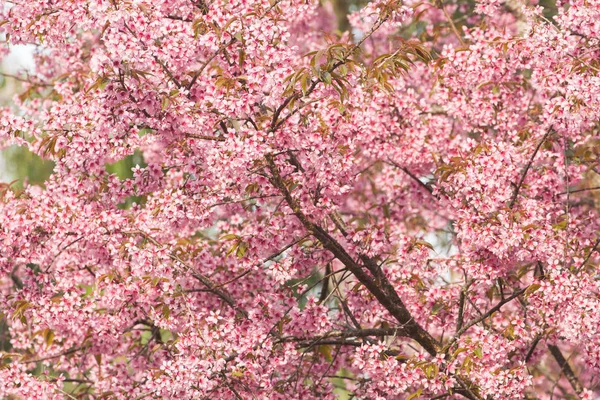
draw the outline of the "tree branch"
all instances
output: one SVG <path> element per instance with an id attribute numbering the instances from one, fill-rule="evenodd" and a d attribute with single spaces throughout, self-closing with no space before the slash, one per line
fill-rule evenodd
<path id="1" fill-rule="evenodd" d="M 465 296 L 466 298 L 465 290 L 461 290 L 459 300 L 459 308 L 456 327 L 456 332 L 458 332 L 461 330 L 463 323 L 464 316 Z"/>
<path id="2" fill-rule="evenodd" d="M 589 260 L 594 252 L 597 250 L 600 243 L 600 239 L 597 239 L 594 245 L 583 262 L 582 262 L 578 268 L 575 272 L 576 276 L 585 266 L 585 265 Z"/>
<path id="3" fill-rule="evenodd" d="M 480 317 L 473 320 L 468 323 L 459 330 L 456 333 L 449 341 L 445 348 L 445 349 L 449 349 L 460 337 L 466 331 L 473 326 L 483 321 L 502 308 L 506 304 L 523 294 L 529 287 L 528 286 L 519 290 L 512 295 L 502 300 L 497 304 L 482 315 Z"/>
<path id="4" fill-rule="evenodd" d="M 587 191 L 591 191 L 600 190 L 600 186 L 594 186 L 596 187 L 592 187 L 577 189 L 568 189 L 567 191 L 558 193 L 559 196 L 567 194 L 583 192 Z"/>
<path id="5" fill-rule="evenodd" d="M 410 331 L 410 337 L 417 341 L 427 352 L 433 355 L 437 354 L 439 345 L 431 335 L 418 325 L 404 304 L 387 278 L 376 263 L 371 259 L 365 256 L 360 257 L 363 265 L 356 262 L 337 241 L 326 232 L 323 228 L 309 220 L 293 197 L 285 184 L 275 163 L 274 156 L 269 153 L 266 157 L 268 167 L 271 173 L 270 181 L 283 195 L 288 205 L 299 220 L 310 233 L 328 250 L 341 261 L 352 274 L 377 298 L 381 305 L 387 309 L 393 317 Z M 365 271 L 366 267 L 375 276 L 371 276 Z"/>
<path id="6" fill-rule="evenodd" d="M 529 161 L 523 170 L 521 177 L 516 187 L 510 202 L 509 203 L 509 207 L 511 210 L 514 206 L 518 197 L 521 188 L 523 184 L 527 174 L 539 150 L 548 137 L 553 131 L 549 129 L 544 135 L 537 145 L 532 155 L 531 156 Z"/>
<path id="7" fill-rule="evenodd" d="M 548 348 L 550 352 L 558 364 L 571 385 L 573 389 L 578 395 L 583 392 L 583 388 L 577 377 L 568 362 L 563 355 L 560 349 L 555 345 L 548 344 Z"/>
<path id="8" fill-rule="evenodd" d="M 534 339 L 528 352 L 525 358 L 525 363 L 527 363 L 530 359 L 533 354 L 534 351 L 538 344 L 541 339 L 541 335 L 538 334 Z"/>
<path id="9" fill-rule="evenodd" d="M 427 184 L 421 181 L 419 178 L 406 168 L 401 166 L 393 161 L 389 159 L 386 163 L 387 163 L 403 171 L 404 172 L 417 183 L 423 188 L 433 195 L 433 188 Z M 436 197 L 437 199 L 437 196 L 433 196 Z"/>
<path id="10" fill-rule="evenodd" d="M 215 283 L 209 278 L 197 271 L 175 254 L 168 254 L 169 258 L 181 264 L 190 272 L 193 277 L 204 285 L 213 293 L 219 297 L 236 311 L 241 314 L 244 318 L 248 319 L 248 313 L 239 307 L 232 297 L 225 291 L 219 288 L 219 285 Z M 132 232 L 122 232 L 128 235 L 139 234 L 151 243 L 158 247 L 162 247 L 164 246 L 149 235 L 142 231 L 136 231 Z"/>
<path id="11" fill-rule="evenodd" d="M 193 86 L 204 70 L 208 65 L 217 55 L 228 47 L 232 44 L 238 40 L 234 37 L 229 40 L 229 41 L 222 45 L 203 63 L 198 71 L 193 75 L 192 79 L 186 88 L 189 91 Z"/>
<path id="12" fill-rule="evenodd" d="M 325 339 L 328 338 L 363 338 L 371 336 L 381 337 L 382 336 L 393 336 L 406 337 L 407 332 L 405 327 L 396 327 L 392 328 L 367 328 L 363 329 L 341 330 L 331 331 L 320 335 L 312 336 L 289 336 L 280 338 L 277 343 L 296 342 Z"/>
<path id="13" fill-rule="evenodd" d="M 247 319 L 248 315 L 247 311 L 241 309 L 230 295 L 226 292 L 218 287 L 218 285 L 211 280 L 211 279 L 196 271 L 177 256 L 173 254 L 170 254 L 169 257 L 173 260 L 178 262 L 187 268 L 190 272 L 192 276 L 197 280 L 203 284 L 213 293 L 219 297 L 235 310 L 242 315 Z"/>
<path id="14" fill-rule="evenodd" d="M 281 120 L 278 120 L 281 113 L 291 101 L 309 96 L 316 88 L 319 83 L 323 82 L 323 78 L 319 77 L 317 79 L 311 80 L 311 83 L 307 90 L 303 94 L 299 93 L 294 93 L 285 99 L 281 106 L 277 108 L 272 118 L 269 130 L 273 132 L 279 128 L 282 124 L 299 110 L 302 106 L 292 111 Z M 324 72 L 332 73 L 340 66 L 348 62 L 349 57 L 378 29 L 389 17 L 386 16 L 382 18 L 379 18 L 372 27 L 370 31 L 367 33 L 340 58 L 340 59 Z"/>

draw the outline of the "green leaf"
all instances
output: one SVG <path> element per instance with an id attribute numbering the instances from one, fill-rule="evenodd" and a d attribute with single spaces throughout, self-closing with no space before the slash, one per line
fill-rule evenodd
<path id="1" fill-rule="evenodd" d="M 465 351 L 467 351 L 467 349 L 465 348 L 458 348 L 457 351 L 456 349 L 452 355 L 452 358 L 456 358 L 459 354 Z"/>
<path id="2" fill-rule="evenodd" d="M 13 319 L 18 319 L 22 321 L 20 322 L 26 323 L 26 320 L 24 314 L 26 310 L 32 307 L 30 303 L 28 301 L 24 300 L 18 300 L 13 303 L 15 310 L 13 314 Z"/>
<path id="3" fill-rule="evenodd" d="M 508 326 L 505 331 L 505 337 L 510 340 L 515 340 L 514 327 L 512 324 Z"/>
<path id="4" fill-rule="evenodd" d="M 566 219 L 552 226 L 554 230 L 565 230 L 567 226 L 567 221 Z"/>
<path id="5" fill-rule="evenodd" d="M 414 243 L 417 245 L 426 247 L 432 250 L 434 250 L 434 249 L 433 245 L 425 241 L 419 240 L 418 240 Z"/>
<path id="6" fill-rule="evenodd" d="M 170 103 L 170 99 L 167 97 L 163 97 L 161 106 L 161 110 L 164 111 L 167 109 Z"/>
<path id="7" fill-rule="evenodd" d="M 444 304 L 442 303 L 435 303 L 431 311 L 431 315 L 436 315 L 444 308 Z"/>
<path id="8" fill-rule="evenodd" d="M 530 295 L 536 291 L 541 287 L 541 284 L 537 283 L 533 283 L 527 288 L 524 294 L 525 294 L 525 298 L 526 297 Z"/>
<path id="9" fill-rule="evenodd" d="M 319 353 L 329 362 L 330 362 L 333 360 L 332 355 L 332 346 L 330 345 L 319 345 L 318 348 Z"/>
<path id="10" fill-rule="evenodd" d="M 226 253 L 227 257 L 228 256 L 234 253 L 237 249 L 240 243 L 239 241 L 236 241 L 232 246 Z"/>
<path id="11" fill-rule="evenodd" d="M 306 95 L 308 91 L 308 74 L 303 74 L 300 80 L 301 84 L 301 87 L 303 95 Z"/>
<path id="12" fill-rule="evenodd" d="M 407 399 L 408 400 L 412 400 L 418 397 L 420 397 L 423 391 L 422 389 L 418 389 L 417 392 L 414 393 L 410 395 Z"/>
<path id="13" fill-rule="evenodd" d="M 463 362 L 462 368 L 463 366 L 463 368 L 467 374 L 470 374 L 471 370 L 471 367 L 473 363 L 470 357 L 468 355 Z"/>
<path id="14" fill-rule="evenodd" d="M 240 242 L 237 248 L 236 255 L 236 256 L 241 258 L 244 257 L 247 252 L 248 248 L 248 244 L 245 242 Z"/>
<path id="15" fill-rule="evenodd" d="M 239 370 L 240 369 L 235 369 L 235 370 L 231 372 L 231 376 L 238 378 L 240 378 L 244 376 L 244 375 L 243 371 Z"/>
<path id="16" fill-rule="evenodd" d="M 44 341 L 48 347 L 52 345 L 54 340 L 55 335 L 53 331 L 53 330 L 47 328 L 43 331 L 43 335 Z"/>

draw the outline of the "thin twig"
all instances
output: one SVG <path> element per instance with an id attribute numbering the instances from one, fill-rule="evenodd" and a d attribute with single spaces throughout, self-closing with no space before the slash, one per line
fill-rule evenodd
<path id="1" fill-rule="evenodd" d="M 452 30 L 461 44 L 461 45 L 465 46 L 465 43 L 456 26 L 452 18 L 448 13 L 443 4 L 442 3 L 440 8 L 441 8 L 450 25 Z"/>
<path id="2" fill-rule="evenodd" d="M 76 352 L 84 349 L 84 345 L 80 347 L 76 347 L 56 355 L 49 356 L 41 358 L 29 360 L 23 360 L 24 363 L 36 363 L 45 361 L 58 358 L 72 354 Z"/>
<path id="3" fill-rule="evenodd" d="M 462 327 L 449 341 L 445 348 L 448 349 L 458 340 L 463 333 L 473 326 L 483 321 L 498 311 L 506 304 L 523 294 L 529 287 L 528 286 L 519 290 L 512 295 L 502 300 L 489 310 L 481 316 L 471 321 Z"/>
<path id="4" fill-rule="evenodd" d="M 197 70 L 189 84 L 185 87 L 189 91 L 193 86 L 204 70 L 208 65 L 218 54 L 237 41 L 238 40 L 234 37 L 227 42 L 222 45 L 203 63 L 198 71 Z"/>
<path id="5" fill-rule="evenodd" d="M 538 334 L 533 341 L 529 350 L 525 358 L 525 363 L 528 363 L 536 347 L 541 339 L 541 335 Z"/>
<path id="6" fill-rule="evenodd" d="M 423 182 L 415 175 L 405 167 L 403 167 L 393 161 L 389 159 L 388 159 L 387 163 L 403 171 L 404 172 L 417 183 L 431 194 L 433 195 L 433 188 L 427 184 Z M 433 196 L 436 197 L 438 196 Z"/>
<path id="7" fill-rule="evenodd" d="M 599 244 L 600 244 L 600 239 L 597 239 L 594 245 L 585 259 L 580 265 L 576 271 L 575 270 L 575 275 L 577 275 L 580 271 L 580 270 L 584 268 L 585 264 L 588 262 L 592 255 L 597 249 Z"/>
<path id="8" fill-rule="evenodd" d="M 173 260 L 178 262 L 188 269 L 193 277 L 204 285 L 211 290 L 211 292 L 218 296 L 235 310 L 243 315 L 247 320 L 248 314 L 246 310 L 240 308 L 234 300 L 229 294 L 222 290 L 209 278 L 198 272 L 186 263 L 180 258 L 174 254 L 170 254 L 169 257 Z"/>
<path id="9" fill-rule="evenodd" d="M 189 133 L 184 136 L 196 139 L 212 141 L 216 141 L 223 142 L 226 140 L 225 137 L 221 136 L 213 136 L 201 135 L 189 134 Z"/>
<path id="10" fill-rule="evenodd" d="M 577 189 L 570 189 L 564 192 L 561 192 L 556 195 L 563 195 L 573 193 L 577 193 L 581 192 L 588 191 L 600 190 L 600 186 L 594 186 L 596 187 L 592 187 Z"/>
<path id="11" fill-rule="evenodd" d="M 209 278 L 197 271 L 175 254 L 169 254 L 169 258 L 181 264 L 190 272 L 193 277 L 207 287 L 213 293 L 219 297 L 235 310 L 241 314 L 247 319 L 248 315 L 247 311 L 241 309 L 230 295 L 226 292 L 218 287 L 219 286 Z M 142 231 L 135 231 L 133 232 L 122 232 L 125 234 L 138 234 L 140 235 L 153 244 L 158 247 L 162 247 L 164 246 L 149 235 Z"/>
<path id="12" fill-rule="evenodd" d="M 292 100 L 308 97 L 316 88 L 319 83 L 323 82 L 323 78 L 319 77 L 316 79 L 311 81 L 311 83 L 307 90 L 302 94 L 297 92 L 287 97 L 284 101 L 275 111 L 272 118 L 269 131 L 273 132 L 279 128 L 283 123 L 303 107 L 298 108 L 289 113 L 282 119 L 278 120 L 281 113 Z M 343 55 L 340 59 L 324 72 L 332 73 L 334 71 L 343 64 L 347 63 L 350 56 L 378 29 L 386 22 L 389 17 L 386 16 L 379 19 L 364 36 Z"/>
<path id="13" fill-rule="evenodd" d="M 53 87 L 54 85 L 53 84 L 38 82 L 34 82 L 30 80 L 33 78 L 27 77 L 29 78 L 24 78 L 17 75 L 9 74 L 4 72 L 0 72 L 0 76 L 2 76 L 6 78 L 10 78 L 16 80 L 20 82 L 27 83 L 34 86 L 45 87 Z"/>
<path id="14" fill-rule="evenodd" d="M 521 177 L 516 187 L 510 202 L 509 203 L 509 208 L 512 209 L 515 204 L 518 197 L 519 193 L 527 174 L 539 150 L 548 137 L 552 132 L 552 130 L 548 130 L 544 135 L 537 145 L 532 155 L 531 156 L 529 161 L 523 170 Z"/>
<path id="15" fill-rule="evenodd" d="M 463 324 L 464 314 L 465 298 L 466 296 L 464 288 L 460 293 L 459 302 L 459 310 L 457 320 L 456 328 L 456 332 L 460 331 L 462 327 Z"/>
<path id="16" fill-rule="evenodd" d="M 263 260 L 261 261 L 261 265 L 273 260 L 274 259 L 290 248 L 299 243 L 310 235 L 304 235 L 304 236 L 292 242 Z M 253 270 L 250 268 L 233 278 L 225 282 L 219 284 L 214 287 L 218 288 L 226 286 L 231 283 L 249 274 Z"/>
<path id="17" fill-rule="evenodd" d="M 163 70 L 168 76 L 170 79 L 176 86 L 179 90 L 182 86 L 179 81 L 174 75 L 167 67 L 165 63 L 161 60 L 158 57 L 154 56 L 155 61 L 157 61 Z"/>

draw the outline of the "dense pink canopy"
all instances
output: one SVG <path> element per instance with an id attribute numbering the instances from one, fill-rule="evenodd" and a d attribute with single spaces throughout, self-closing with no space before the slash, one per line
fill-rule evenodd
<path id="1" fill-rule="evenodd" d="M 530 1 L 429 2 L 376 0 L 347 16 L 351 30 L 340 34 L 330 3 L 314 0 L 14 0 L 2 2 L 0 29 L 4 32 L 0 55 L 16 44 L 35 44 L 35 71 L 15 77 L 25 82 L 11 105 L 0 110 L 0 148 L 18 144 L 56 164 L 44 186 L 1 184 L 0 194 L 0 334 L 11 339 L 0 354 L 0 395 L 26 399 L 361 399 L 591 399 L 600 394 L 600 285 L 597 270 L 600 219 L 594 190 L 599 178 L 600 64 L 600 0 L 557 1 L 553 16 Z M 108 166 L 135 153 L 144 159 L 127 177 L 109 173 Z"/>

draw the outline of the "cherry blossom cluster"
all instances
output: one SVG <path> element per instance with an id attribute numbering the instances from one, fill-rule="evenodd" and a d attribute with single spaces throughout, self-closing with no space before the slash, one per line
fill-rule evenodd
<path id="1" fill-rule="evenodd" d="M 594 0 L 545 2 L 546 10 L 534 1 L 353 1 L 345 17 L 351 29 L 340 33 L 332 3 L 318 0 L 10 0 L 0 9 L 1 58 L 17 45 L 34 45 L 35 70 L 4 78 L 19 81 L 19 91 L 0 113 L 0 148 L 19 146 L 54 164 L 51 176 L 41 186 L 18 182 L 0 184 L 0 396 L 28 399 L 332 399 L 340 397 L 367 399 L 591 399 L 600 395 L 599 238 L 600 112 L 600 3 Z M 117 174 L 116 165 L 130 166 Z"/>

